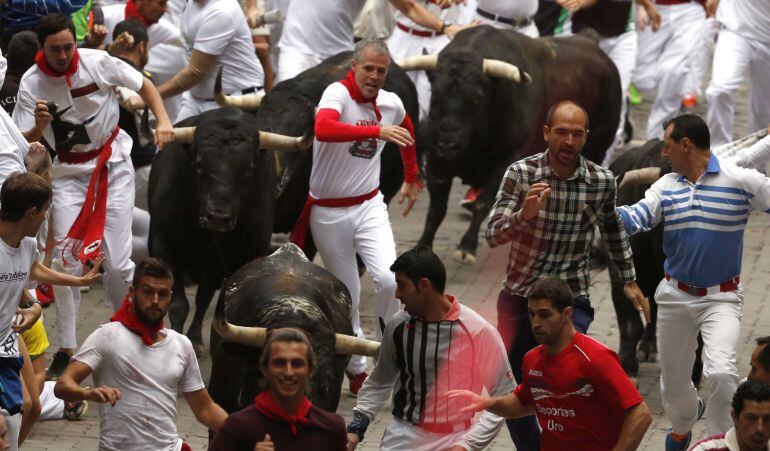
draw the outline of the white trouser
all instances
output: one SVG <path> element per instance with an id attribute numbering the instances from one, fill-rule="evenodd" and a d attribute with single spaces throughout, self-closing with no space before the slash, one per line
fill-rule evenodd
<path id="1" fill-rule="evenodd" d="M 430 432 L 394 417 L 389 422 L 383 434 L 380 446 L 380 451 L 401 451 L 405 450 L 416 451 L 445 451 L 450 449 L 454 445 L 462 440 L 467 431 L 466 429 L 451 433 L 440 433 Z"/>
<path id="2" fill-rule="evenodd" d="M 640 91 L 654 91 L 657 87 L 657 95 L 652 107 L 646 130 L 646 140 L 663 137 L 663 124 L 678 114 L 681 105 L 682 95 L 689 70 L 688 61 L 688 52 L 702 27 L 706 17 L 703 7 L 697 2 L 677 5 L 657 5 L 661 18 L 660 28 L 654 33 L 650 26 L 638 32 L 638 54 L 636 67 L 632 76 L 633 83 Z"/>
<path id="3" fill-rule="evenodd" d="M 280 49 L 280 55 L 278 59 L 278 66 L 276 77 L 276 83 L 293 78 L 302 72 L 315 66 L 321 63 L 325 59 L 318 55 L 313 55 L 296 51 L 290 48 Z"/>
<path id="4" fill-rule="evenodd" d="M 54 395 L 54 387 L 57 381 L 46 381 L 43 389 L 40 395 L 41 413 L 37 421 L 59 420 L 64 418 L 64 410 L 65 402 Z"/>
<path id="5" fill-rule="evenodd" d="M 160 43 L 150 47 L 148 63 L 145 68 L 152 76 L 153 83 L 158 86 L 172 79 L 175 75 L 186 67 L 188 63 L 188 58 L 184 49 L 175 45 L 164 43 Z M 181 96 L 174 96 L 168 98 L 163 101 L 167 114 L 172 124 L 176 123 L 178 119 L 178 115 L 181 105 Z"/>
<path id="6" fill-rule="evenodd" d="M 657 336 L 661 373 L 661 393 L 665 412 L 671 423 L 675 433 L 684 434 L 691 430 L 697 419 L 697 391 L 692 382 L 691 378 L 697 344 L 697 334 L 701 333 L 703 341 L 703 376 L 711 384 L 712 392 L 706 404 L 709 435 L 724 433 L 734 425 L 730 415 L 732 399 L 739 381 L 735 358 L 740 332 L 740 322 L 742 315 L 743 287 L 735 291 L 710 294 L 700 297 L 690 295 L 680 290 L 671 282 L 663 279 L 656 290 L 655 299 L 658 306 L 657 324 L 658 330 Z"/>
<path id="7" fill-rule="evenodd" d="M 419 56 L 426 52 L 429 54 L 437 54 L 449 43 L 449 39 L 444 35 L 439 35 L 432 37 L 423 37 L 411 35 L 396 27 L 393 32 L 387 43 L 393 59 L 400 59 L 410 57 Z M 420 120 L 427 117 L 429 113 L 431 94 L 431 87 L 430 82 L 425 71 L 410 71 L 406 73 L 414 83 L 418 96 L 418 100 L 420 111 Z M 417 119 L 412 117 L 413 121 Z"/>
<path id="8" fill-rule="evenodd" d="M 131 228 L 134 199 L 134 171 L 130 160 L 108 163 L 108 194 L 106 219 L 102 247 L 105 257 L 103 282 L 106 289 L 106 302 L 116 310 L 120 307 L 128 289 L 128 284 L 133 276 L 134 264 L 131 260 L 132 242 Z M 67 233 L 77 217 L 85 200 L 88 183 L 91 172 L 55 178 L 53 182 L 53 208 L 54 234 L 57 244 L 54 256 L 54 266 L 67 274 L 78 275 L 83 274 L 83 267 L 68 245 L 63 256 L 62 251 Z M 80 292 L 78 287 L 55 287 L 57 322 L 61 348 L 77 348 L 75 327 L 80 301 Z"/>
<path id="9" fill-rule="evenodd" d="M 750 98 L 748 121 L 749 134 L 770 125 L 770 67 L 770 44 L 748 39 L 727 29 L 721 29 L 714 54 L 711 81 L 706 92 L 709 105 L 707 121 L 711 134 L 711 146 L 732 142 L 733 112 L 733 95 L 741 84 L 747 65 L 752 84 Z"/>
<path id="10" fill-rule="evenodd" d="M 396 258 L 396 248 L 389 220 L 387 208 L 381 193 L 359 205 L 342 208 L 333 208 L 316 206 L 312 208 L 310 225 L 314 241 L 323 260 L 325 268 L 342 281 L 349 290 L 352 300 L 352 322 L 354 333 L 361 338 L 365 338 L 360 322 L 360 282 L 356 258 L 356 252 L 360 256 L 373 279 L 375 286 L 374 295 L 376 339 L 381 340 L 382 328 L 399 309 L 400 304 L 395 298 L 396 285 L 395 276 L 389 269 Z M 348 366 L 348 373 L 359 374 L 366 369 L 365 357 L 353 355 Z"/>
<path id="11" fill-rule="evenodd" d="M 0 415 L 2 415 L 5 421 L 7 430 L 5 436 L 6 441 L 10 446 L 7 451 L 19 451 L 18 442 L 21 424 L 22 414 L 18 413 L 10 416 L 6 410 L 0 408 Z"/>
<path id="12" fill-rule="evenodd" d="M 705 20 L 697 34 L 696 38 L 688 52 L 688 56 L 687 63 L 689 68 L 689 72 L 685 84 L 683 94 L 687 95 L 702 96 L 702 83 L 709 64 L 712 60 L 711 55 L 714 46 L 714 42 L 719 28 L 719 23 L 712 17 Z"/>
<path id="13" fill-rule="evenodd" d="M 627 92 L 631 79 L 631 75 L 635 67 L 637 52 L 637 36 L 636 31 L 632 30 L 617 36 L 609 38 L 604 37 L 600 39 L 599 46 L 608 56 L 612 60 L 619 72 L 622 97 L 621 104 L 621 112 L 618 126 L 613 143 L 607 151 L 602 165 L 608 167 L 616 147 L 622 146 L 624 139 L 625 119 L 627 111 Z"/>
<path id="14" fill-rule="evenodd" d="M 147 165 L 135 169 L 135 206 L 144 210 L 149 210 L 148 205 L 149 201 L 148 199 L 149 177 L 151 170 L 151 165 Z"/>
<path id="15" fill-rule="evenodd" d="M 150 225 L 150 216 L 147 211 L 136 207 L 133 208 L 132 229 L 132 250 L 131 257 L 133 261 L 140 262 L 149 256 L 149 249 L 148 245 Z"/>
<path id="16" fill-rule="evenodd" d="M 539 37 L 539 31 L 534 21 L 534 19 L 529 25 L 522 27 L 514 27 L 510 25 L 492 20 L 485 17 L 481 16 L 476 12 L 474 12 L 473 19 L 478 21 L 482 24 L 489 25 L 495 28 L 504 30 L 508 30 L 512 29 L 531 38 L 535 38 Z"/>

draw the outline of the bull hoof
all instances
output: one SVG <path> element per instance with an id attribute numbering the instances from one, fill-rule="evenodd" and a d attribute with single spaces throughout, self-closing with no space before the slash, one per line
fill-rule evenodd
<path id="1" fill-rule="evenodd" d="M 655 362 L 657 359 L 657 350 L 655 346 L 651 346 L 647 343 L 641 342 L 637 350 L 637 362 Z"/>
<path id="2" fill-rule="evenodd" d="M 467 265 L 471 265 L 475 264 L 476 260 L 475 255 L 463 250 L 458 249 L 454 252 L 453 256 L 454 260 Z"/>

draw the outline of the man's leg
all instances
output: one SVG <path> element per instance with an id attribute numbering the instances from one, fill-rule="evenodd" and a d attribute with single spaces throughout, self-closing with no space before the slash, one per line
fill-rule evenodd
<path id="1" fill-rule="evenodd" d="M 637 31 L 637 60 L 631 76 L 631 81 L 636 86 L 638 90 L 647 92 L 655 90 L 660 82 L 661 76 L 659 68 L 660 57 L 668 41 L 671 37 L 675 24 L 671 23 L 669 7 L 660 7 L 661 21 L 660 28 L 654 33 L 649 26 L 642 30 Z"/>
<path id="2" fill-rule="evenodd" d="M 365 338 L 360 322 L 359 306 L 360 302 L 360 282 L 355 254 L 354 229 L 345 208 L 329 208 L 316 206 L 312 208 L 310 224 L 313 237 L 325 268 L 344 283 L 350 293 L 352 301 L 352 324 L 354 333 L 359 337 Z M 347 368 L 348 373 L 355 375 L 365 372 L 366 367 L 366 359 L 362 356 L 352 356 Z"/>
<path id="3" fill-rule="evenodd" d="M 710 302 L 703 302 L 697 318 L 700 323 L 700 329 L 703 340 L 703 375 L 711 385 L 711 394 L 707 403 L 708 435 L 714 435 L 727 432 L 734 425 L 730 414 L 732 398 L 737 388 L 740 377 L 736 367 L 736 352 L 740 335 L 740 322 L 742 315 L 742 306 L 743 294 L 742 290 L 715 295 L 720 300 L 714 300 Z"/>
<path id="4" fill-rule="evenodd" d="M 119 310 L 128 292 L 128 287 L 133 276 L 134 262 L 130 259 L 132 248 L 132 239 L 131 228 L 135 193 L 134 180 L 134 171 L 130 159 L 115 163 L 109 163 L 108 181 L 109 179 L 107 213 L 104 233 L 103 250 L 106 258 L 104 264 L 105 273 L 103 279 L 106 290 L 105 301 L 115 311 Z"/>
<path id="5" fill-rule="evenodd" d="M 657 325 L 659 330 L 657 334 L 661 373 L 661 392 L 664 410 L 672 425 L 674 434 L 688 434 L 697 419 L 697 391 L 692 382 L 691 377 L 697 343 L 698 325 L 689 308 L 690 303 L 697 302 L 698 298 L 693 297 L 679 290 L 664 278 L 659 285 L 654 296 L 658 305 Z"/>
<path id="6" fill-rule="evenodd" d="M 706 91 L 709 107 L 707 117 L 707 123 L 711 136 L 711 146 L 717 146 L 732 141 L 732 134 L 734 107 L 732 97 L 742 82 L 744 73 L 751 55 L 751 45 L 747 40 L 728 30 L 722 29 L 719 34 L 714 54 L 711 79 L 710 83 Z"/>
<path id="7" fill-rule="evenodd" d="M 522 366 L 524 355 L 537 345 L 532 332 L 527 310 L 527 301 L 524 297 L 510 294 L 502 290 L 499 295 L 497 304 L 498 318 L 497 328 L 503 340 L 515 379 L 519 384 L 522 380 Z M 539 439 L 540 433 L 535 416 L 527 417 L 505 421 L 517 450 L 524 451 L 539 450 Z"/>
<path id="8" fill-rule="evenodd" d="M 630 31 L 613 38 L 604 38 L 600 40 L 599 44 L 603 51 L 608 55 L 615 65 L 619 72 L 620 78 L 622 96 L 621 103 L 621 112 L 614 142 L 607 151 L 602 165 L 608 167 L 612 159 L 615 148 L 622 146 L 624 137 L 627 108 L 628 87 L 630 83 L 632 73 L 636 64 L 637 48 L 637 35 L 635 31 Z"/>
<path id="9" fill-rule="evenodd" d="M 770 125 L 770 85 L 770 47 L 770 43 L 753 42 L 752 45 L 752 53 L 749 65 L 749 72 L 752 84 L 748 118 L 749 133 L 766 128 Z"/>
<path id="10" fill-rule="evenodd" d="M 353 208 L 357 210 L 354 214 L 355 226 L 355 246 L 367 269 L 372 276 L 375 286 L 374 295 L 376 330 L 376 340 L 381 340 L 384 327 L 393 315 L 399 311 L 400 302 L 395 298 L 396 286 L 395 275 L 389 270 L 396 258 L 396 247 L 388 215 L 387 206 L 382 199 L 382 194 L 378 194 L 375 198 Z"/>

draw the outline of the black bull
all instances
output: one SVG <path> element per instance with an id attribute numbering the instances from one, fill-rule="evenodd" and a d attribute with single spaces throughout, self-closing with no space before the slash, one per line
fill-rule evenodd
<path id="1" fill-rule="evenodd" d="M 473 207 L 471 224 L 462 238 L 455 255 L 463 260 L 474 262 L 480 225 L 490 209 L 506 168 L 515 160 L 544 150 L 543 129 L 548 109 L 560 100 L 573 100 L 586 109 L 590 119 L 590 133 L 582 154 L 593 161 L 600 163 L 613 140 L 620 116 L 621 94 L 619 75 L 613 63 L 596 44 L 595 40 L 582 36 L 532 39 L 513 31 L 505 31 L 483 26 L 463 31 L 440 52 L 434 71 L 430 71 L 432 96 L 424 149 L 427 158 L 426 175 L 430 203 L 420 244 L 431 246 L 438 228 L 445 217 L 452 180 L 456 175 L 466 184 L 483 189 Z M 515 82 L 504 77 L 488 75 L 483 68 L 486 60 L 497 60 L 514 65 L 531 78 L 531 82 Z"/>
<path id="2" fill-rule="evenodd" d="M 638 376 L 639 361 L 655 361 L 657 355 L 656 332 L 657 306 L 654 299 L 654 294 L 659 282 L 664 278 L 663 225 L 658 225 L 651 231 L 629 236 L 638 285 L 650 302 L 652 322 L 644 327 L 639 314 L 625 296 L 623 290 L 623 284 L 611 260 L 607 259 L 612 290 L 612 298 L 617 318 L 620 334 L 619 357 L 624 370 L 631 376 Z M 646 142 L 642 147 L 632 149 L 624 153 L 611 164 L 610 169 L 621 183 L 617 193 L 617 205 L 631 205 L 644 198 L 645 193 L 652 183 L 622 183 L 624 177 L 629 171 L 643 168 L 654 167 L 661 168 L 661 175 L 671 172 L 670 164 L 661 156 L 662 141 L 656 139 Z M 697 384 L 701 378 L 702 367 L 701 354 L 702 343 L 699 338 L 697 357 L 693 370 L 693 379 Z"/>
<path id="3" fill-rule="evenodd" d="M 343 375 L 350 356 L 335 353 L 335 332 L 352 336 L 350 295 L 344 284 L 324 269 L 309 262 L 299 249 L 292 244 L 287 244 L 270 256 L 253 261 L 244 266 L 225 281 L 216 306 L 216 318 L 224 317 L 234 325 L 264 327 L 270 329 L 285 327 L 299 328 L 308 335 L 318 360 L 310 380 L 309 397 L 313 403 L 331 412 L 336 411 L 339 401 Z M 260 389 L 261 372 L 259 368 L 261 349 L 223 341 L 220 335 L 212 327 L 211 336 L 212 369 L 209 390 L 214 400 L 228 412 L 234 412 L 253 402 Z"/>
<path id="4" fill-rule="evenodd" d="M 172 327 L 181 332 L 189 310 L 184 284 L 186 277 L 198 284 L 195 315 L 188 334 L 198 353 L 202 345 L 201 328 L 204 315 L 214 293 L 225 277 L 247 262 L 269 252 L 274 204 L 275 166 L 274 152 L 260 149 L 255 117 L 231 108 L 208 111 L 183 122 L 179 126 L 197 126 L 193 144 L 169 144 L 154 161 L 149 180 L 149 210 L 151 217 L 149 247 L 151 255 L 165 260 L 172 268 L 174 275 L 173 299 L 169 314 Z"/>

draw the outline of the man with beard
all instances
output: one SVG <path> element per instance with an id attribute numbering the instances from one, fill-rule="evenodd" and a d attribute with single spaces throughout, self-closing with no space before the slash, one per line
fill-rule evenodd
<path id="1" fill-rule="evenodd" d="M 254 402 L 242 410 L 231 415 L 217 433 L 208 451 L 271 451 L 275 449 L 283 451 L 317 449 L 327 451 L 344 451 L 347 443 L 344 421 L 339 415 L 327 412 L 313 405 L 305 395 L 316 361 L 313 349 L 307 337 L 302 331 L 292 328 L 280 328 L 271 331 L 260 357 L 260 365 L 265 389 L 255 398 Z"/>
<path id="2" fill-rule="evenodd" d="M 144 451 L 149 449 L 183 451 L 190 448 L 178 437 L 176 426 L 177 392 L 181 390 L 199 422 L 216 432 L 228 416 L 225 411 L 212 400 L 205 388 L 191 343 L 185 336 L 164 327 L 163 319 L 171 303 L 173 276 L 169 266 L 159 259 L 147 258 L 136 267 L 134 279 L 122 307 L 112 318 L 112 322 L 102 325 L 89 336 L 57 382 L 55 389 L 56 396 L 66 401 L 90 400 L 99 403 L 100 429 L 99 450 L 112 449 Z M 96 388 L 81 387 L 80 383 L 92 373 Z"/>
<path id="3" fill-rule="evenodd" d="M 483 410 L 502 416 L 514 418 L 535 414 L 543 430 L 540 444 L 542 449 L 582 451 L 636 450 L 652 420 L 649 408 L 622 369 L 616 353 L 601 343 L 575 330 L 572 317 L 574 312 L 573 302 L 574 296 L 567 283 L 554 277 L 545 277 L 531 286 L 528 299 L 528 314 L 531 321 L 533 335 L 540 345 L 526 354 L 523 364 L 523 379 L 512 394 L 500 397 L 481 396 L 468 391 L 451 391 L 448 396 L 466 406 L 460 412 L 472 412 Z"/>
<path id="4" fill-rule="evenodd" d="M 491 248 L 512 242 L 506 280 L 498 299 L 498 328 L 505 344 L 516 381 L 522 381 L 521 365 L 524 355 L 536 345 L 527 313 L 527 292 L 531 284 L 545 276 L 556 276 L 567 282 L 575 296 L 571 318 L 578 332 L 585 333 L 593 319 L 593 311 L 588 296 L 589 277 L 588 260 L 590 247 L 597 224 L 608 245 L 608 254 L 618 269 L 621 280 L 625 283 L 624 291 L 637 309 L 649 315 L 647 301 L 636 284 L 630 246 L 615 208 L 616 184 L 612 173 L 582 157 L 580 153 L 588 137 L 588 116 L 583 108 L 571 101 L 562 101 L 551 108 L 547 116 L 543 135 L 548 144 L 548 150 L 513 163 L 505 174 L 485 234 Z M 532 417 L 508 421 L 508 427 L 518 450 L 537 450 L 539 431 Z"/>

